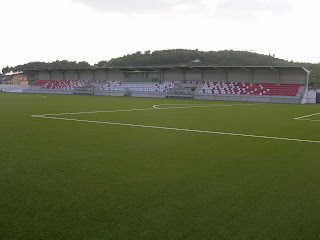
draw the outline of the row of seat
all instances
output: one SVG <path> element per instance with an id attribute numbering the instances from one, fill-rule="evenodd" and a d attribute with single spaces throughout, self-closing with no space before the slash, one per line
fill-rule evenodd
<path id="1" fill-rule="evenodd" d="M 38 81 L 31 83 L 31 86 L 43 86 L 50 81 L 46 80 L 38 80 Z"/>
<path id="2" fill-rule="evenodd" d="M 122 83 L 118 82 L 108 82 L 99 89 L 102 91 L 124 91 L 128 90 L 132 91 L 149 92 L 165 92 L 169 89 L 173 88 L 177 83 L 178 82 L 171 81 L 167 81 L 162 84 L 156 83 Z"/>
<path id="3" fill-rule="evenodd" d="M 68 86 L 74 85 L 76 85 L 72 83 L 81 82 L 79 83 L 84 82 L 92 84 L 99 84 L 109 82 L 105 80 L 85 80 L 81 81 L 81 80 L 78 81 L 74 80 L 70 81 L 52 80 L 53 81 L 47 80 L 39 80 L 30 84 L 32 86 L 41 86 L 46 87 L 50 84 L 51 85 L 59 86 L 66 85 L 70 85 Z M 117 82 L 115 81 L 109 81 L 112 82 Z M 69 84 L 70 83 L 72 84 Z"/>
<path id="4" fill-rule="evenodd" d="M 197 89 L 201 89 L 197 92 L 200 94 L 225 94 L 258 95 L 283 96 L 296 96 L 301 86 L 305 84 L 283 84 L 277 85 L 273 83 L 254 83 L 254 84 L 239 82 L 230 82 L 226 83 L 222 82 L 197 82 L 191 81 L 187 82 L 173 81 L 166 81 L 163 83 L 122 83 L 119 81 L 102 81 L 103 85 L 100 87 L 100 91 L 124 91 L 128 90 L 132 91 L 149 92 L 165 92 L 180 83 L 193 83 L 198 85 Z M 78 81 L 58 81 L 56 80 L 52 81 L 40 80 L 33 83 L 32 86 L 43 86 L 44 89 L 50 89 L 73 90 L 78 87 L 81 87 L 91 82 L 97 82 L 95 81 L 84 80 Z"/>
<path id="5" fill-rule="evenodd" d="M 199 94 L 230 94 L 253 95 L 258 95 L 263 96 L 261 95 L 280 96 L 296 96 L 301 86 L 304 86 L 304 84 L 282 84 L 278 85 L 269 83 L 256 83 L 252 84 L 248 83 L 234 83 L 212 82 L 208 82 L 200 89 Z"/>
<path id="6" fill-rule="evenodd" d="M 73 90 L 77 87 L 81 87 L 87 84 L 88 82 L 88 80 L 76 81 L 59 81 L 53 80 L 55 81 L 50 81 L 43 86 L 44 89 L 48 89 L 65 90 Z"/>

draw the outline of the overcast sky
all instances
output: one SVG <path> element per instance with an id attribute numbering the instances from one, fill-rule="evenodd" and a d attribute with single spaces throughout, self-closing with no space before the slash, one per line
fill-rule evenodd
<path id="1" fill-rule="evenodd" d="M 0 0 L 1 11 L 0 15 L 1 39 L 0 69 L 8 65 L 13 66 L 33 61 L 44 61 L 49 62 L 57 60 L 86 61 L 92 64 L 139 51 L 183 48 L 188 49 L 197 49 L 206 51 L 230 49 L 235 50 L 253 50 L 254 52 L 266 54 L 271 53 L 282 59 L 304 62 L 320 62 L 320 42 L 319 17 L 320 1 L 316 0 L 27 0 Z"/>

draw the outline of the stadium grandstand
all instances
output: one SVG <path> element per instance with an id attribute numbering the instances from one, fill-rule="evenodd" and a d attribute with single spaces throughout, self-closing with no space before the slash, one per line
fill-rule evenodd
<path id="1" fill-rule="evenodd" d="M 36 74 L 36 81 L 28 88 L 23 92 L 36 93 L 77 94 L 106 95 L 111 96 L 152 97 L 159 98 L 188 98 L 210 100 L 244 101 L 265 102 L 288 103 L 304 103 L 308 93 L 309 70 L 302 67 L 264 66 L 192 66 L 188 67 L 182 66 L 152 66 L 148 67 L 115 67 L 93 68 L 69 69 L 55 69 L 27 70 Z"/>

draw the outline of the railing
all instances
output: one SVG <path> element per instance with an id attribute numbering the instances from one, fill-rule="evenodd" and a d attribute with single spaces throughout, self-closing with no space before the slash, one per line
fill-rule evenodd
<path id="1" fill-rule="evenodd" d="M 4 87 L 2 88 L 0 84 L 0 89 L 5 92 L 9 92 L 13 91 L 18 90 L 28 89 L 30 87 L 27 85 L 17 85 L 10 87 L 12 86 Z"/>
<path id="2" fill-rule="evenodd" d="M 181 84 L 179 84 L 172 88 L 167 90 L 166 95 L 167 98 L 194 98 L 195 92 L 194 90 L 186 88 Z"/>
<path id="3" fill-rule="evenodd" d="M 160 83 L 161 81 L 161 79 L 153 78 L 139 78 L 141 79 L 137 78 L 125 78 L 119 81 L 125 83 L 125 82 L 136 83 L 134 82 L 138 83 L 142 83 L 141 82 L 145 83 L 149 83 L 151 82 L 156 83 Z"/>
<path id="4" fill-rule="evenodd" d="M 94 86 L 89 85 L 91 84 L 87 84 L 81 87 L 76 87 L 74 91 L 74 94 L 80 94 L 89 95 L 93 95 L 94 93 L 94 88 L 95 90 Z"/>

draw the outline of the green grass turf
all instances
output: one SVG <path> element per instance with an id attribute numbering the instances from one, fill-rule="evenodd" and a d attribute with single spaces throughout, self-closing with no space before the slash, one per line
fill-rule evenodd
<path id="1" fill-rule="evenodd" d="M 71 121 L 36 118 L 29 117 L 34 114 L 149 108 L 156 104 L 231 104 L 230 102 L 85 96 L 38 95 L 0 93 L 0 100 L 0 137 L 0 239 L 320 239 L 320 143 L 312 143 L 199 133 Z M 315 140 L 320 140 L 320 122 L 295 120 L 293 118 L 320 112 L 320 107 L 315 105 L 260 104 L 238 106 L 158 110 L 71 115 L 66 114 L 58 117 L 170 127 Z"/>

